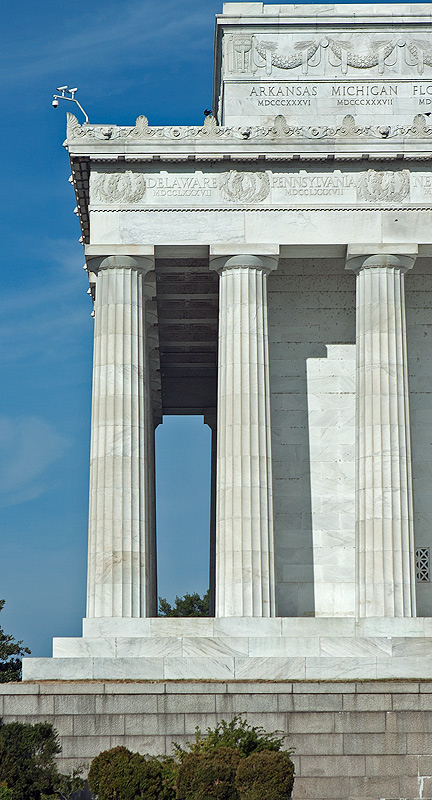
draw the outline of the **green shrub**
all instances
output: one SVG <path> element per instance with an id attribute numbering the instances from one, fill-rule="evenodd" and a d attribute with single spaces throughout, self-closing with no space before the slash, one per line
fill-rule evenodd
<path id="1" fill-rule="evenodd" d="M 235 786 L 235 775 L 240 758 L 239 751 L 226 747 L 201 752 L 193 752 L 186 754 L 179 767 L 176 785 L 176 794 L 177 800 L 238 800 L 238 795 Z"/>
<path id="2" fill-rule="evenodd" d="M 274 752 L 262 750 L 254 752 L 246 758 L 240 760 L 235 777 L 235 784 L 241 800 L 287 800 L 291 797 L 294 781 L 294 765 L 288 752 Z"/>
<path id="3" fill-rule="evenodd" d="M 104 751 L 93 760 L 89 772 L 88 781 L 91 791 L 96 794 L 99 800 L 157 800 L 164 796 L 165 792 L 163 781 L 163 769 L 161 763 L 155 758 L 147 759 L 138 753 L 133 753 L 125 747 L 119 746 L 110 750 Z"/>
<path id="4" fill-rule="evenodd" d="M 242 758 L 253 752 L 262 750 L 279 751 L 282 747 L 284 736 L 276 736 L 278 732 L 268 733 L 260 726 L 251 726 L 240 715 L 236 715 L 228 724 L 224 719 L 213 729 L 208 728 L 205 736 L 197 726 L 194 742 L 187 742 L 190 752 L 199 753 L 223 747 L 237 750 Z M 174 745 L 177 757 L 182 760 L 187 752 L 178 745 Z"/>
<path id="5" fill-rule="evenodd" d="M 12 789 L 9 789 L 4 782 L 0 782 L 0 800 L 13 800 L 13 793 Z"/>

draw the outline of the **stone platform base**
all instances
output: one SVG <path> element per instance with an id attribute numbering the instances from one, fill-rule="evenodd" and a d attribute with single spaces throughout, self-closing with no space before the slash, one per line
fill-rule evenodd
<path id="1" fill-rule="evenodd" d="M 89 680 L 96 679 L 165 680 L 194 679 L 227 680 L 302 680 L 432 678 L 432 618 L 369 618 L 358 621 L 350 618 L 227 618 L 223 619 L 183 618 L 126 619 L 122 618 L 84 619 L 83 638 L 60 638 L 53 641 L 53 658 L 26 658 L 23 662 L 23 680 Z"/>
<path id="2" fill-rule="evenodd" d="M 213 727 L 222 719 L 230 720 L 235 713 L 245 714 L 250 725 L 261 725 L 268 731 L 278 730 L 288 734 L 286 747 L 295 747 L 296 780 L 293 800 L 341 800 L 369 798 L 403 798 L 414 800 L 432 798 L 432 681 L 258 682 L 162 682 L 41 682 L 17 684 L 0 684 L 0 715 L 6 723 L 14 720 L 34 722 L 45 720 L 53 723 L 59 733 L 62 749 L 59 765 L 61 770 L 68 771 L 81 764 L 87 769 L 93 757 L 102 750 L 122 744 L 136 752 L 158 754 L 172 752 L 172 741 L 184 744 L 194 736 L 195 726 Z"/>

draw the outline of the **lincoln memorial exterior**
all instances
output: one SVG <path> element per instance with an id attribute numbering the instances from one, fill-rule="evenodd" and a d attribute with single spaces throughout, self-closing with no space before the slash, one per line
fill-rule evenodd
<path id="1" fill-rule="evenodd" d="M 144 115 L 131 127 L 84 123 L 68 113 L 66 148 L 69 154 L 94 311 L 94 341 L 87 605 L 82 637 L 54 639 L 53 658 L 24 659 L 24 679 L 278 680 L 426 678 L 432 674 L 432 601 L 430 551 L 432 546 L 432 4 L 292 5 L 228 2 L 216 20 L 213 112 L 200 126 L 152 126 Z M 166 414 L 201 414 L 212 429 L 211 618 L 202 619 L 157 619 L 154 432 Z"/>

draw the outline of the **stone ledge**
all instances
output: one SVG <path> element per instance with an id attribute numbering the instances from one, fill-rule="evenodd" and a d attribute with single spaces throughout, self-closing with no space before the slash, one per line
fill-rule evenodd
<path id="1" fill-rule="evenodd" d="M 245 657 L 191 658 L 176 657 L 156 658 L 41 658 L 25 659 L 23 663 L 23 680 L 87 680 L 101 679 L 114 680 L 126 677 L 133 680 L 215 680 L 219 681 L 258 680 L 290 681 L 295 680 L 356 680 L 407 679 L 412 678 L 428 680 L 432 672 L 432 654 L 428 657 L 380 658 L 376 657 L 314 658 L 305 657 L 283 658 L 272 657 L 252 658 Z"/>

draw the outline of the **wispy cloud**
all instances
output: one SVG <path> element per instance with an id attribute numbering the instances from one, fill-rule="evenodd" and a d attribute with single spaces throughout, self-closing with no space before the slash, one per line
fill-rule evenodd
<path id="1" fill-rule="evenodd" d="M 6 507 L 34 499 L 46 491 L 50 486 L 45 474 L 50 466 L 61 457 L 69 446 L 69 441 L 57 433 L 53 426 L 38 417 L 26 416 L 14 417 L 0 416 L 0 507 Z"/>
<path id="2" fill-rule="evenodd" d="M 79 26 L 69 17 L 60 21 L 53 19 L 52 25 L 39 31 L 37 36 L 11 41 L 13 48 L 13 62 L 9 50 L 6 46 L 0 55 L 0 75 L 4 86 L 12 87 L 26 79 L 37 80 L 49 75 L 54 71 L 58 76 L 63 69 L 76 69 L 77 64 L 85 64 L 86 69 L 100 65 L 107 74 L 114 71 L 119 65 L 158 61 L 168 55 L 180 62 L 189 60 L 193 49 L 199 49 L 201 40 L 204 35 L 207 49 L 212 35 L 212 17 L 214 13 L 214 4 L 211 0 L 198 4 L 193 0 L 166 0 L 162 3 L 155 3 L 151 0 L 100 6 L 99 10 L 80 15 Z"/>
<path id="3" fill-rule="evenodd" d="M 79 247 L 66 240 L 45 238 L 26 245 L 32 252 L 36 268 L 32 274 L 26 272 L 26 280 L 21 283 L 5 284 L 0 295 L 0 363 L 24 363 L 31 360 L 34 367 L 34 358 L 41 362 L 61 360 L 65 364 L 69 353 L 74 352 L 78 340 L 86 336 L 85 330 L 91 331 L 91 302 L 85 295 L 88 285 L 82 267 L 84 257 Z M 55 255 L 51 263 L 42 262 L 43 253 Z M 37 268 L 43 263 L 43 271 Z"/>

